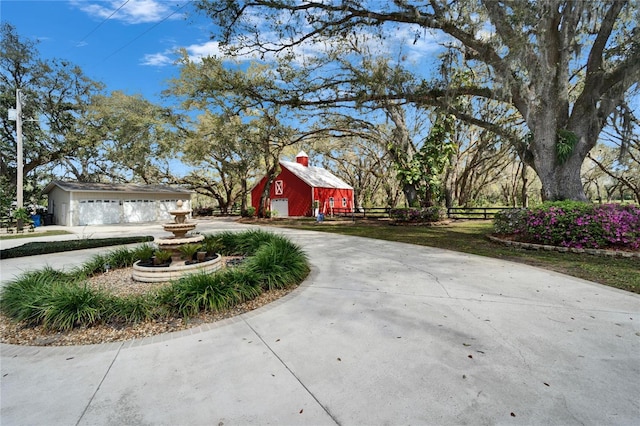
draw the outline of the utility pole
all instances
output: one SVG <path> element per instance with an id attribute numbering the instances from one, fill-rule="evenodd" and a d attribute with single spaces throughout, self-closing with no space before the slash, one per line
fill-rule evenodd
<path id="1" fill-rule="evenodd" d="M 22 129 L 22 114 L 21 93 L 20 89 L 16 89 L 16 115 L 17 157 L 17 209 L 23 208 L 24 205 L 23 200 L 23 152 Z"/>

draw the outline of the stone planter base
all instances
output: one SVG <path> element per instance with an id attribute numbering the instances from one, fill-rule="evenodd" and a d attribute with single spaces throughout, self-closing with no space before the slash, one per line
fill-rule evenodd
<path id="1" fill-rule="evenodd" d="M 152 283 L 155 282 L 164 282 L 178 279 L 186 275 L 205 272 L 210 273 L 217 271 L 222 267 L 222 256 L 218 254 L 215 258 L 204 262 L 187 265 L 183 262 L 175 262 L 167 267 L 152 267 L 140 266 L 138 262 L 134 263 L 133 268 L 132 277 L 135 281 Z"/>

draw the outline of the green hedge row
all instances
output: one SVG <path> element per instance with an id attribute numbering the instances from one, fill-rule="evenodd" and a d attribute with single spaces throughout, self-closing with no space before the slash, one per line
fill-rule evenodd
<path id="1" fill-rule="evenodd" d="M 9 249 L 0 250 L 0 259 L 5 259 L 62 252 L 87 249 L 120 245 L 148 242 L 155 240 L 152 236 L 134 236 L 132 237 L 104 238 L 96 239 L 82 239 L 62 241 L 44 242 L 31 242 Z"/>

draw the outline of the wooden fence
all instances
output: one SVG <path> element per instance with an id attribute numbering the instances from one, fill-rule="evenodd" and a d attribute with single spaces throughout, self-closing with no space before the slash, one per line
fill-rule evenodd
<path id="1" fill-rule="evenodd" d="M 508 207 L 474 207 L 470 208 L 462 207 L 453 207 L 447 209 L 447 217 L 453 219 L 493 219 L 496 213 L 505 210 L 515 210 L 520 208 Z"/>
<path id="2" fill-rule="evenodd" d="M 503 210 L 514 210 L 519 208 L 509 207 L 453 207 L 447 209 L 447 217 L 451 219 L 481 219 L 488 220 L 493 219 L 496 213 Z M 356 219 L 363 219 L 388 218 L 390 209 L 383 207 L 361 207 L 354 210 L 346 208 L 339 208 L 327 209 L 326 216 L 331 217 L 331 216 L 346 217 Z M 211 208 L 207 209 L 197 209 L 193 212 L 197 215 L 199 213 L 204 216 L 218 216 L 222 215 L 220 209 L 216 208 Z M 237 208 L 229 211 L 230 215 L 236 216 L 240 215 L 240 209 Z"/>
<path id="3" fill-rule="evenodd" d="M 488 220 L 493 219 L 496 213 L 500 211 L 519 209 L 512 207 L 453 207 L 447 209 L 447 217 L 453 219 L 483 219 Z M 361 218 L 389 218 L 389 208 L 379 208 L 359 208 L 354 211 L 344 208 L 334 208 L 332 212 L 334 216 Z M 331 211 L 327 211 L 327 216 L 331 216 Z"/>

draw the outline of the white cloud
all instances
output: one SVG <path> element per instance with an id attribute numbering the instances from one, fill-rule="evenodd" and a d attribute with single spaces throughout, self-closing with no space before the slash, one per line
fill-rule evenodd
<path id="1" fill-rule="evenodd" d="M 226 56 L 220 48 L 219 42 L 209 41 L 201 44 L 194 44 L 184 47 L 191 61 L 198 62 L 203 58 L 209 56 L 222 57 Z M 171 49 L 162 52 L 145 54 L 141 62 L 142 65 L 160 67 L 162 66 L 173 65 L 178 56 L 177 52 L 178 48 L 177 45 Z"/>
<path id="2" fill-rule="evenodd" d="M 79 0 L 71 0 L 70 3 L 89 15 L 98 19 L 108 19 L 121 21 L 128 24 L 153 23 L 158 22 L 170 15 L 176 8 L 174 3 L 163 2 L 158 0 L 130 0 L 125 4 L 125 0 L 109 0 L 105 2 L 90 2 Z M 170 19 L 176 19 L 182 16 L 177 13 L 170 17 Z"/>
<path id="3" fill-rule="evenodd" d="M 154 54 L 145 54 L 141 62 L 142 65 L 151 66 L 165 66 L 173 64 L 174 61 L 172 57 L 167 54 L 163 53 L 156 53 Z"/>
<path id="4" fill-rule="evenodd" d="M 193 44 L 185 47 L 190 59 L 193 61 L 198 61 L 205 57 L 212 56 L 221 57 L 226 55 L 222 51 L 218 42 L 213 41 L 209 41 L 202 44 Z"/>

